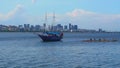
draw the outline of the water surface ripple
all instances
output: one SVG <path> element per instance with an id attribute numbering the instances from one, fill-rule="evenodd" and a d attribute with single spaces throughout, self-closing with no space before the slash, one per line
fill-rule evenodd
<path id="1" fill-rule="evenodd" d="M 32 33 L 0 33 L 0 68 L 119 68 L 120 66 L 120 58 L 119 60 L 120 54 L 120 41 L 116 42 L 104 42 L 98 43 L 100 42 L 94 43 L 96 42 L 89 43 L 85 42 L 81 42 L 81 40 L 92 38 L 115 38 L 119 40 L 120 40 L 120 34 L 118 33 L 111 34 L 105 33 L 97 34 L 99 33 L 94 34 L 90 33 L 65 33 L 64 38 L 62 41 L 56 42 L 42 42 L 42 41 L 36 34 Z"/>

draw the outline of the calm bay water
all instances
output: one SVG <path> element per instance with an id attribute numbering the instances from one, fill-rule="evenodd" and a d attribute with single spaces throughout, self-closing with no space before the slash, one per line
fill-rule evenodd
<path id="1" fill-rule="evenodd" d="M 36 34 L 32 33 L 6 33 L 2 32 L 4 33 L 0 33 L 0 68 L 119 68 L 120 66 L 120 61 L 119 57 L 120 57 L 120 33 L 110 33 L 112 34 L 106 33 L 95 34 L 89 33 L 64 33 L 64 38 L 62 41 L 56 42 L 42 42 L 42 41 Z M 81 40 L 88 39 L 90 38 L 107 38 L 111 39 L 114 38 L 119 40 L 118 42 L 100 42 L 94 43 L 96 42 L 89 43 L 85 42 L 81 42 Z"/>

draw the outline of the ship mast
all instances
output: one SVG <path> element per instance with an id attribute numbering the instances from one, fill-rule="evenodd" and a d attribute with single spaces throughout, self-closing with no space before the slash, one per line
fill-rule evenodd
<path id="1" fill-rule="evenodd" d="M 53 25 L 55 22 L 55 17 L 56 19 L 55 15 L 55 11 L 53 14 Z"/>
<path id="2" fill-rule="evenodd" d="M 55 22 L 55 17 L 56 19 L 55 15 L 55 11 L 53 14 L 53 18 L 51 30 L 54 31 L 55 30 L 54 26 Z"/>
<path id="3" fill-rule="evenodd" d="M 46 31 L 46 27 L 47 19 L 47 12 L 45 15 L 45 20 L 43 25 L 44 27 L 44 33 Z"/>

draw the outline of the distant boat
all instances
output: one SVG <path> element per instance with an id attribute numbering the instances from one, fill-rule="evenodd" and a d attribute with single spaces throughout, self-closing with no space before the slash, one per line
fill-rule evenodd
<path id="1" fill-rule="evenodd" d="M 45 42 L 56 41 L 60 41 L 63 37 L 63 33 L 61 32 L 45 32 L 41 34 L 38 34 L 39 37 Z"/>
<path id="2" fill-rule="evenodd" d="M 83 40 L 83 42 L 117 42 L 119 40 L 115 39 L 92 39 L 92 38 L 88 40 Z"/>

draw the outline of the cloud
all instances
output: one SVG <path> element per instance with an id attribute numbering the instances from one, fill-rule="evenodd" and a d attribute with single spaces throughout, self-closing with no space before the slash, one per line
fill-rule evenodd
<path id="1" fill-rule="evenodd" d="M 93 12 L 80 9 L 76 9 L 71 12 L 67 12 L 66 14 L 70 19 L 71 17 L 71 21 L 72 19 L 75 20 L 80 20 L 78 21 L 84 20 L 88 20 L 88 21 L 92 20 L 91 24 L 92 23 L 94 22 L 99 23 L 97 22 L 104 23 L 109 23 L 114 21 L 118 19 L 120 19 L 120 14 L 102 14 Z"/>
<path id="2" fill-rule="evenodd" d="M 23 11 L 23 6 L 19 4 L 17 5 L 16 6 L 16 7 L 5 16 L 8 18 L 13 17 L 17 15 L 20 15 Z"/>
<path id="3" fill-rule="evenodd" d="M 32 0 L 33 5 L 36 1 L 37 0 Z"/>
<path id="4" fill-rule="evenodd" d="M 96 14 L 96 13 L 88 11 L 81 9 L 76 9 L 71 12 L 67 12 L 67 15 L 70 16 L 74 17 L 82 15 L 92 15 Z"/>
<path id="5" fill-rule="evenodd" d="M 0 20 L 7 20 L 21 14 L 23 10 L 23 6 L 21 4 L 17 4 L 19 5 L 15 5 L 17 6 L 11 11 L 6 14 L 4 14 L 0 13 Z"/>
<path id="6" fill-rule="evenodd" d="M 103 14 L 94 12 L 81 9 L 76 9 L 70 12 L 68 12 L 59 18 L 59 23 L 63 22 L 61 23 L 65 24 L 63 23 L 70 23 L 79 25 L 80 29 L 81 28 L 96 29 L 101 28 L 108 30 L 118 30 L 120 26 L 120 14 Z"/>

